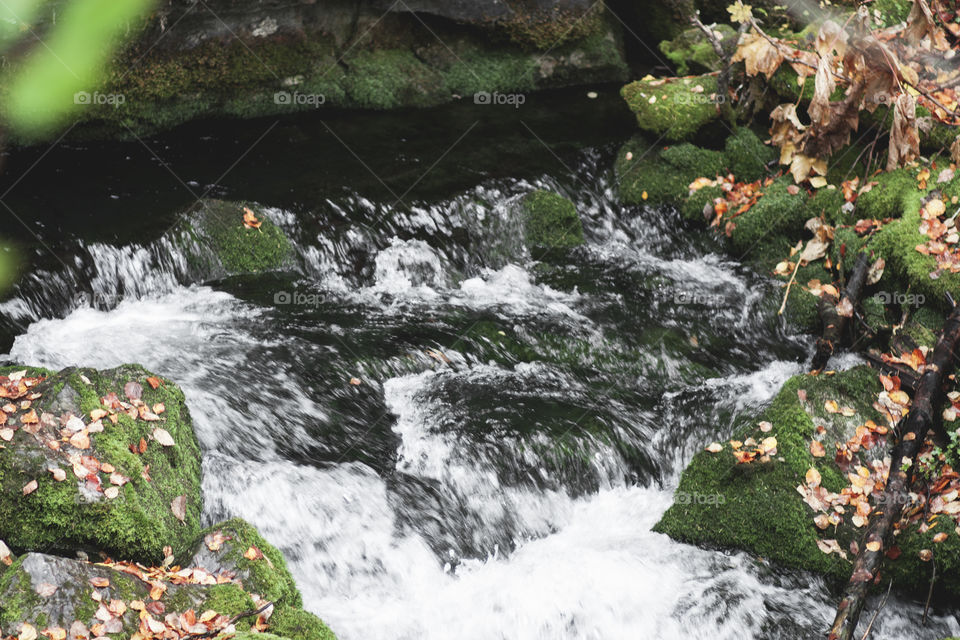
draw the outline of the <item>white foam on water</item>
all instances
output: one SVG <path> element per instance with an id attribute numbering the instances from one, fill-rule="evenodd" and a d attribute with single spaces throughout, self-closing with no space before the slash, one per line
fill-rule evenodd
<path id="1" fill-rule="evenodd" d="M 89 366 L 104 369 L 132 362 L 173 380 L 184 389 L 199 438 L 205 450 L 248 451 L 267 458 L 275 455 L 275 441 L 267 428 L 282 421 L 292 440 L 310 441 L 304 426 L 325 412 L 276 364 L 257 362 L 251 353 L 269 343 L 269 335 L 252 333 L 248 328 L 256 325 L 261 311 L 223 292 L 196 285 L 156 297 L 125 300 L 110 312 L 81 307 L 64 318 L 37 321 L 15 340 L 8 357 L 19 362 L 57 369 L 68 366 Z"/>

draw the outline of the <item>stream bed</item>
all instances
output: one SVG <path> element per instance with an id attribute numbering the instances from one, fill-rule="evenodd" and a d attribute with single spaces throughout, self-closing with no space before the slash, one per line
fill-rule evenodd
<path id="1" fill-rule="evenodd" d="M 320 615 L 343 640 L 420 639 L 820 638 L 836 601 L 820 578 L 771 566 L 751 555 L 686 547 L 650 530 L 671 502 L 682 470 L 694 453 L 751 418 L 810 357 L 812 338 L 793 334 L 775 318 L 781 292 L 775 284 L 724 257 L 720 241 L 707 231 L 686 228 L 674 210 L 621 206 L 610 166 L 632 127 L 613 90 L 604 87 L 593 102 L 582 91 L 535 96 L 520 110 L 466 105 L 402 114 L 366 114 L 193 125 L 160 137 L 126 143 L 74 145 L 8 156 L 2 187 L 32 232 L 22 231 L 30 268 L 0 309 L 4 359 L 54 368 L 139 363 L 183 386 L 204 453 L 205 523 L 243 516 L 286 554 L 309 609 Z M 206 281 L 173 246 L 156 241 L 177 210 L 202 193 L 233 200 L 258 200 L 295 243 L 296 265 L 289 272 Z M 577 203 L 587 243 L 569 253 L 541 255 L 524 247 L 519 199 L 538 187 L 557 191 Z M 875 638 L 914 638 L 924 604 L 891 600 L 875 622 Z M 923 632 L 936 639 L 960 631 L 954 615 L 934 616 Z"/>

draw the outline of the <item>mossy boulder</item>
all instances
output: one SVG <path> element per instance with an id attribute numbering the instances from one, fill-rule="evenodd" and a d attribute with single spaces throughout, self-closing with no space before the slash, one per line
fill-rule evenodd
<path id="1" fill-rule="evenodd" d="M 89 628 L 103 625 L 102 632 L 91 636 L 131 637 L 139 628 L 139 612 L 129 606 L 136 601 L 151 603 L 154 613 L 161 610 L 164 614 L 212 610 L 228 618 L 254 609 L 253 599 L 238 586 L 230 583 L 212 586 L 163 582 L 164 592 L 156 602 L 151 596 L 151 583 L 128 572 L 78 560 L 37 553 L 28 553 L 19 559 L 0 579 L 0 629 L 8 633 L 16 633 L 25 622 L 40 630 L 50 627 L 68 629 L 77 621 Z M 250 621 L 241 620 L 235 625 L 241 629 L 250 629 Z M 123 607 L 113 606 L 113 601 L 123 602 Z"/>
<path id="2" fill-rule="evenodd" d="M 292 576 L 288 570 L 284 556 L 278 549 L 265 540 L 253 526 L 241 519 L 233 519 L 204 530 L 189 566 L 201 568 L 213 574 L 230 573 L 248 591 L 276 604 L 288 605 L 296 608 L 302 606 L 301 595 Z"/>
<path id="3" fill-rule="evenodd" d="M 581 219 L 573 202 L 556 193 L 544 190 L 537 190 L 523 197 L 522 206 L 524 214 L 525 232 L 528 245 L 540 249 L 568 249 L 583 244 L 584 239 Z"/>
<path id="4" fill-rule="evenodd" d="M 905 168 L 879 174 L 870 178 L 869 182 L 876 182 L 869 191 L 859 194 L 856 203 L 856 214 L 858 218 L 883 220 L 892 217 L 900 217 L 904 209 L 907 198 L 920 192 L 916 178 L 917 169 Z"/>
<path id="5" fill-rule="evenodd" d="M 778 158 L 777 152 L 771 147 L 765 144 L 753 131 L 745 127 L 739 127 L 735 133 L 727 138 L 725 145 L 725 153 L 728 168 L 738 181 L 745 182 L 752 182 L 766 176 L 769 172 L 768 166 L 772 165 Z"/>
<path id="6" fill-rule="evenodd" d="M 788 175 L 776 180 L 769 185 L 763 188 L 762 195 L 754 206 L 747 211 L 729 219 L 733 224 L 729 232 L 729 239 L 731 247 L 738 256 L 745 256 L 749 253 L 752 261 L 757 262 L 764 268 L 770 268 L 785 257 L 784 246 L 791 246 L 802 237 L 804 223 L 808 219 L 806 206 L 807 195 L 804 190 L 794 188 L 792 177 Z"/>
<path id="7" fill-rule="evenodd" d="M 615 165 L 620 199 L 627 204 L 638 204 L 647 203 L 653 205 L 679 202 L 688 196 L 690 184 L 698 177 L 714 177 L 725 169 L 725 158 L 721 152 L 704 149 L 685 143 L 660 150 L 651 146 L 642 137 L 635 137 L 626 143 L 619 151 Z"/>
<path id="8" fill-rule="evenodd" d="M 802 375 L 791 378 L 771 403 L 756 419 L 743 423 L 730 434 L 736 440 L 776 438 L 776 453 L 766 462 L 737 463 L 725 434 L 717 435 L 724 449 L 717 453 L 702 451 L 695 456 L 683 473 L 674 503 L 654 529 L 681 541 L 705 546 L 742 549 L 785 566 L 816 572 L 838 583 L 848 580 L 852 562 L 835 553 L 828 555 L 819 549 L 818 540 L 835 539 L 846 554 L 851 541 L 859 541 L 864 529 L 853 526 L 850 507 L 840 525 L 821 532 L 814 524 L 815 513 L 796 489 L 804 483 L 808 468 L 818 470 L 823 488 L 836 493 L 848 484 L 846 472 L 838 467 L 832 456 L 814 457 L 809 444 L 816 438 L 831 452 L 835 441 L 845 443 L 866 420 L 885 424 L 871 405 L 882 389 L 875 371 L 863 366 L 833 375 Z M 938 565 L 938 589 L 955 597 L 960 591 L 960 538 L 951 534 L 946 542 L 935 544 L 931 541 L 936 532 L 954 528 L 943 521 L 922 534 L 914 524 L 893 539 L 903 552 L 898 559 L 885 561 L 885 572 L 900 590 L 925 595 L 929 586 L 930 566 L 918 557 L 919 549 L 935 549 Z M 881 460 L 887 453 L 888 447 L 882 441 L 869 450 L 860 450 L 868 460 Z M 826 411 L 825 402 L 833 400 L 856 411 L 852 417 Z M 759 421 L 772 423 L 771 431 L 761 432 Z M 823 425 L 825 432 L 818 433 L 817 425 Z"/>
<path id="9" fill-rule="evenodd" d="M 264 208 L 254 203 L 204 199 L 198 202 L 185 212 L 182 219 L 172 230 L 172 238 L 187 249 L 191 261 L 197 269 L 208 277 L 216 277 L 228 275 L 253 274 L 284 269 L 291 266 L 294 252 L 290 241 L 285 234 L 264 212 Z M 259 228 L 253 228 L 244 224 L 245 209 L 251 211 L 260 224 Z"/>
<path id="10" fill-rule="evenodd" d="M 704 125 L 718 118 L 717 103 L 724 96 L 717 96 L 717 79 L 710 75 L 692 77 L 645 79 L 633 82 L 621 88 L 621 94 L 636 117 L 639 128 L 646 133 L 670 142 L 690 140 Z"/>
<path id="11" fill-rule="evenodd" d="M 164 559 L 164 547 L 170 545 L 176 558 L 186 558 L 199 533 L 203 502 L 201 488 L 201 453 L 182 391 L 173 382 L 154 376 L 138 365 L 126 365 L 109 370 L 67 368 L 58 373 L 27 367 L 26 376 L 46 376 L 30 392 L 33 399 L 29 410 L 19 409 L 8 414 L 6 424 L 14 433 L 0 453 L 0 536 L 15 552 L 41 551 L 73 555 L 76 551 L 101 552 L 127 560 L 156 564 Z M 17 366 L 0 369 L 0 376 L 19 373 Z M 174 514 L 174 500 L 183 505 L 183 514 Z M 168 437 L 156 429 L 165 430 L 174 446 L 163 446 Z"/>
<path id="12" fill-rule="evenodd" d="M 676 68 L 678 75 L 684 76 L 689 74 L 691 70 L 698 73 L 706 73 L 720 70 L 722 66 L 720 59 L 713 47 L 704 34 L 699 28 L 690 28 L 685 30 L 673 39 L 660 42 L 659 49 Z M 713 30 L 720 36 L 722 45 L 731 50 L 735 47 L 737 39 L 737 31 L 727 24 L 720 24 L 715 26 Z"/>

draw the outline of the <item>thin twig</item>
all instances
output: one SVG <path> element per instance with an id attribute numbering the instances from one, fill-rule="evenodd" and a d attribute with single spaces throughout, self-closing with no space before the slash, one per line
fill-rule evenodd
<path id="1" fill-rule="evenodd" d="M 874 613 L 861 639 L 862 640 L 867 640 L 868 637 L 872 630 L 873 625 L 879 614 L 884 607 L 891 592 L 893 580 L 891 580 L 889 584 L 888 589 L 876 611 Z"/>
<path id="2" fill-rule="evenodd" d="M 215 637 L 223 633 L 223 629 L 233 625 L 240 620 L 248 617 L 257 616 L 265 611 L 270 607 L 274 606 L 274 602 L 268 602 L 256 610 L 249 611 L 238 614 L 231 618 L 223 628 L 215 630 L 210 630 L 206 632 L 198 634 L 192 634 L 185 637 L 185 640 L 197 638 L 210 638 Z"/>
<path id="3" fill-rule="evenodd" d="M 802 261 L 799 256 L 797 262 L 790 279 L 787 284 L 786 291 L 782 303 L 778 312 L 778 315 L 783 315 L 787 302 L 791 287 L 794 282 Z"/>
<path id="4" fill-rule="evenodd" d="M 932 575 L 929 588 L 923 615 L 921 622 L 921 626 L 925 626 L 934 588 L 937 572 L 936 559 L 934 558 L 932 563 L 933 567 Z"/>

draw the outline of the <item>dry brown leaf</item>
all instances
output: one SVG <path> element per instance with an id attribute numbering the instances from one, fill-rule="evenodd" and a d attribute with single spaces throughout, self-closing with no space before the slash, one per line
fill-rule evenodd
<path id="1" fill-rule="evenodd" d="M 894 105 L 894 115 L 888 147 L 888 159 L 886 170 L 891 171 L 904 166 L 916 158 L 920 154 L 919 143 L 919 135 L 916 114 L 916 100 L 907 93 L 903 93 L 898 96 Z"/>
<path id="2" fill-rule="evenodd" d="M 747 75 L 754 76 L 763 73 L 768 80 L 784 61 L 784 56 L 780 49 L 758 33 L 754 32 L 746 33 L 742 38 L 730 62 L 744 61 Z"/>
<path id="3" fill-rule="evenodd" d="M 160 428 L 156 428 L 153 432 L 153 436 L 156 441 L 163 446 L 168 447 L 172 447 L 176 445 L 171 435 L 164 429 Z"/>
<path id="4" fill-rule="evenodd" d="M 180 495 L 171 502 L 171 510 L 174 516 L 183 523 L 185 523 L 186 511 L 186 507 L 187 495 Z"/>

